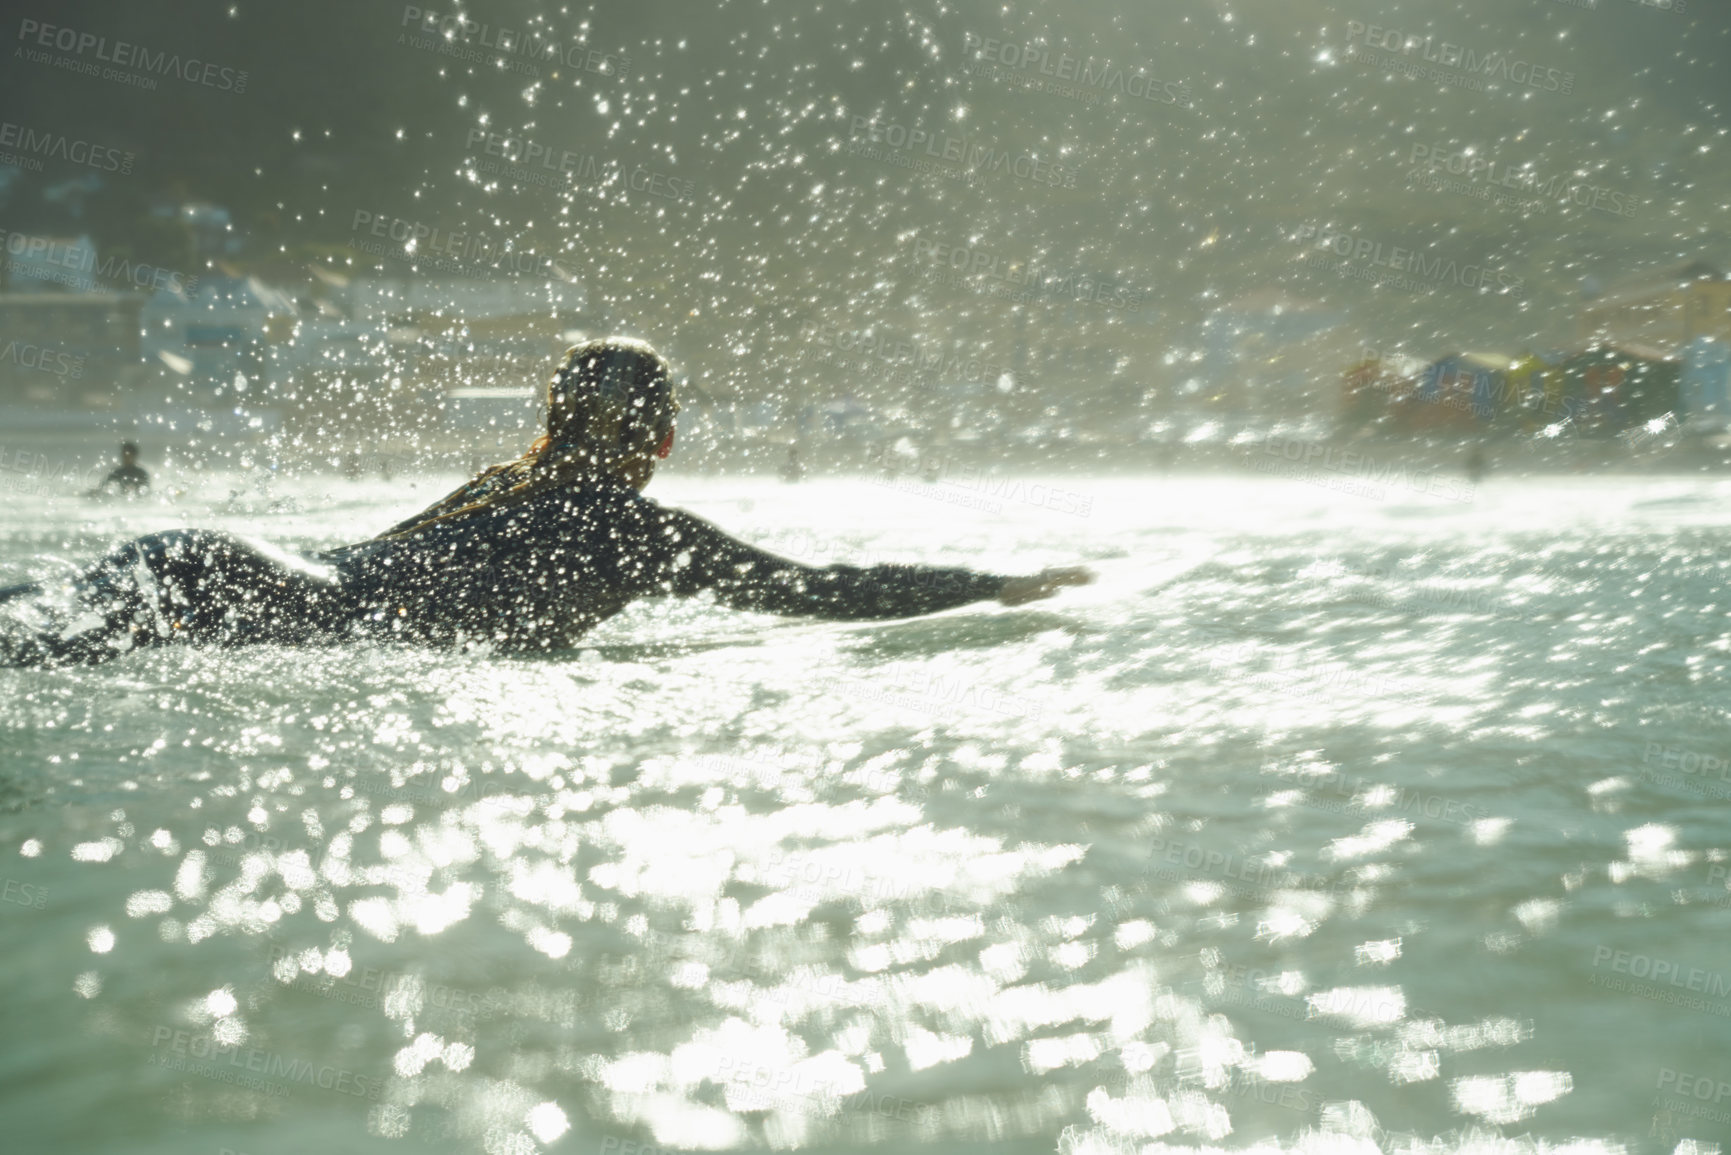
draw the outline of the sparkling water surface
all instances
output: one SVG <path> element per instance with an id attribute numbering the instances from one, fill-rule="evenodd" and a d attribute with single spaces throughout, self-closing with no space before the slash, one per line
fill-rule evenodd
<path id="1" fill-rule="evenodd" d="M 0 954 L 7 978 L 0 1120 L 6 1150 L 153 1153 L 823 1151 L 1706 1152 L 1731 1132 L 1731 727 L 1727 723 L 1731 480 L 1490 478 L 1464 501 L 1391 491 L 1381 501 L 1295 481 L 1177 477 L 1050 480 L 1090 499 L 1085 517 L 1024 494 L 991 499 L 947 483 L 916 493 L 859 480 L 658 479 L 649 493 L 802 561 L 924 561 L 1008 572 L 1088 563 L 1098 583 L 1020 609 L 984 604 L 916 621 L 834 624 L 742 614 L 700 601 L 640 603 L 594 632 L 579 652 L 532 659 L 398 647 L 149 651 L 89 670 L 0 670 Z M 174 502 L 13 501 L 0 508 L 0 583 L 57 572 L 132 534 L 185 525 L 230 529 L 303 550 L 359 539 L 424 505 L 456 479 L 282 482 L 260 491 L 206 476 Z"/>

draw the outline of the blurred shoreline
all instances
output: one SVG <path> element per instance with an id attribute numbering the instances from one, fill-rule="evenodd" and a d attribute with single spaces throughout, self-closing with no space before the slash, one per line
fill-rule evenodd
<path id="1" fill-rule="evenodd" d="M 1228 432 L 1197 440 L 1112 440 L 1082 437 L 1022 446 L 984 438 L 917 441 L 908 431 L 799 439 L 686 437 L 660 471 L 668 477 L 776 476 L 785 469 L 790 448 L 797 448 L 801 478 L 866 477 L 895 483 L 973 486 L 1005 476 L 1101 476 L 1211 473 L 1382 481 L 1420 476 L 1482 478 L 1534 475 L 1715 475 L 1731 472 L 1731 441 L 1675 428 L 1644 438 L 1503 437 L 1449 441 L 1390 436 L 1336 436 L 1322 430 L 1279 425 Z M 328 475 L 389 481 L 403 475 L 471 473 L 517 455 L 533 438 L 528 432 L 322 440 L 275 430 L 237 428 L 171 429 L 109 417 L 107 422 L 18 421 L 0 409 L 0 493 L 78 492 L 97 484 L 113 465 L 120 440 L 137 440 L 149 471 L 261 473 L 286 477 Z"/>

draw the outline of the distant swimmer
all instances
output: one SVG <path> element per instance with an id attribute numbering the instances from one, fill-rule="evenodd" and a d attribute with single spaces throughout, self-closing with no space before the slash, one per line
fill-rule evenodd
<path id="1" fill-rule="evenodd" d="M 799 457 L 797 447 L 789 446 L 787 458 L 779 469 L 779 475 L 784 482 L 799 482 L 805 475 L 805 468 Z"/>
<path id="2" fill-rule="evenodd" d="M 120 445 L 120 463 L 89 495 L 94 496 L 105 492 L 110 485 L 115 486 L 120 494 L 127 496 L 138 496 L 150 488 L 149 474 L 137 464 L 138 450 L 137 444 L 129 440 Z"/>
<path id="3" fill-rule="evenodd" d="M 209 645 L 330 644 L 349 639 L 387 639 L 450 646 L 478 643 L 509 654 L 563 649 L 640 597 L 709 595 L 730 608 L 838 620 L 890 619 L 922 615 L 988 599 L 1017 606 L 1093 580 L 1090 571 L 1076 566 L 1016 577 L 925 565 L 806 566 L 740 542 L 704 520 L 645 498 L 640 493 L 673 446 L 676 405 L 669 366 L 650 346 L 630 339 L 602 339 L 571 348 L 548 386 L 546 432 L 521 458 L 488 469 L 432 506 L 370 540 L 303 558 L 223 531 L 184 530 L 152 534 L 126 543 L 62 588 L 31 584 L 0 591 L 0 665 L 93 664 L 142 647 L 178 642 Z"/>

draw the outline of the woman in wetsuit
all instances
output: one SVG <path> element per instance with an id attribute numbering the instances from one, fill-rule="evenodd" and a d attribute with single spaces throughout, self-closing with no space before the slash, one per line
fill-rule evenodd
<path id="1" fill-rule="evenodd" d="M 82 574 L 57 598 L 41 584 L 0 590 L 10 612 L 0 632 L 0 665 L 94 663 L 145 646 L 178 641 L 219 645 L 328 643 L 350 638 L 387 638 L 442 645 L 487 644 L 507 653 L 562 649 L 636 598 L 661 594 L 689 596 L 708 591 L 731 608 L 833 619 L 888 619 L 929 613 L 989 598 L 1017 605 L 1092 579 L 1085 569 L 1059 569 L 1019 578 L 916 565 L 808 567 L 741 543 L 699 518 L 642 497 L 657 461 L 672 452 L 676 403 L 667 362 L 642 342 L 608 338 L 573 347 L 549 385 L 546 433 L 521 459 L 491 468 L 426 510 L 367 541 L 303 558 L 226 533 L 192 530 L 153 534 L 127 543 Z"/>

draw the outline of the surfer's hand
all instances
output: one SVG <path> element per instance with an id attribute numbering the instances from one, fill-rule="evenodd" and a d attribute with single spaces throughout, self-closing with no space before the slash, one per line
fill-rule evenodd
<path id="1" fill-rule="evenodd" d="M 1094 580 L 1093 572 L 1084 567 L 1066 567 L 1043 570 L 1037 575 L 1008 578 L 1000 589 L 999 600 L 1002 604 L 1013 606 L 1054 596 L 1060 586 L 1088 584 Z"/>

